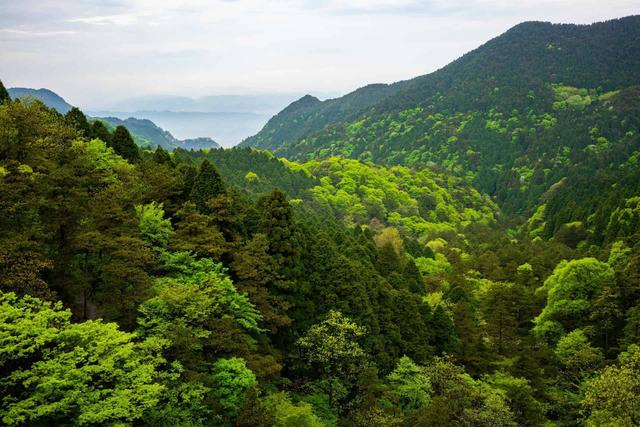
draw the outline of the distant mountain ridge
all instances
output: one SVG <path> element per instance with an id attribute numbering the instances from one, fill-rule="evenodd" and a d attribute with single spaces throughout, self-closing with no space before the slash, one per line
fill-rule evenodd
<path id="1" fill-rule="evenodd" d="M 220 148 L 220 146 L 216 141 L 209 137 L 205 137 L 193 138 L 181 140 L 174 137 L 170 132 L 163 129 L 158 126 L 152 121 L 148 119 L 140 119 L 132 117 L 124 119 L 113 117 L 92 117 L 92 119 L 103 121 L 111 129 L 121 125 L 126 127 L 132 135 L 136 144 L 153 148 L 160 146 L 168 150 L 172 150 L 175 148 L 182 148 L 188 150 L 196 150 L 214 148 Z M 15 88 L 9 88 L 8 92 L 13 99 L 35 99 L 41 101 L 50 108 L 53 108 L 62 114 L 65 114 L 74 107 L 68 103 L 59 95 L 49 89 Z"/>
<path id="2" fill-rule="evenodd" d="M 140 96 L 116 102 L 108 106 L 107 110 L 118 111 L 157 111 L 190 112 L 252 113 L 273 115 L 300 96 L 299 94 L 281 94 L 234 95 L 210 95 L 193 98 L 184 96 L 154 95 Z"/>
<path id="3" fill-rule="evenodd" d="M 43 88 L 39 89 L 17 87 L 7 89 L 12 99 L 16 99 L 31 98 L 39 100 L 49 107 L 55 109 L 62 114 L 66 114 L 73 106 L 68 103 L 60 96 L 51 90 Z"/>
<path id="4" fill-rule="evenodd" d="M 146 119 L 139 119 L 131 117 L 124 120 L 113 117 L 96 117 L 93 119 L 100 120 L 108 125 L 107 126 L 113 128 L 120 125 L 124 126 L 132 133 L 137 144 L 141 146 L 149 145 L 152 149 L 160 146 L 168 150 L 172 150 L 176 148 L 182 148 L 188 150 L 192 149 L 196 150 L 214 148 L 220 148 L 220 144 L 208 137 L 180 140 L 174 137 L 170 132 L 163 129 L 150 120 Z"/>

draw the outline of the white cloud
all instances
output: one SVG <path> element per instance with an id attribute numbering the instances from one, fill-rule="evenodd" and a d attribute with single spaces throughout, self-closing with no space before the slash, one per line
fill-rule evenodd
<path id="1" fill-rule="evenodd" d="M 109 15 L 95 16 L 76 18 L 68 19 L 67 22 L 72 23 L 78 23 L 100 25 L 120 25 L 120 26 L 133 24 L 138 20 L 139 16 L 134 14 L 116 14 L 114 15 Z"/>
<path id="2" fill-rule="evenodd" d="M 10 28 L 0 28 L 0 34 L 4 34 L 10 36 L 15 36 L 25 38 L 30 38 L 51 37 L 63 35 L 72 35 L 77 34 L 77 32 L 68 30 L 58 31 L 38 31 L 26 30 Z"/>

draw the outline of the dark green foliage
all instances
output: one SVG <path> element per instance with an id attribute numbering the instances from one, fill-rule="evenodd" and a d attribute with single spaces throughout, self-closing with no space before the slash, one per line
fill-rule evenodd
<path id="1" fill-rule="evenodd" d="M 153 155 L 153 159 L 155 163 L 162 164 L 173 165 L 173 162 L 169 153 L 166 151 L 160 146 L 158 146 L 155 151 Z"/>
<path id="2" fill-rule="evenodd" d="M 140 161 L 141 157 L 137 146 L 134 142 L 128 130 L 123 126 L 118 126 L 114 131 L 108 144 L 118 154 L 127 160 L 134 163 Z"/>
<path id="3" fill-rule="evenodd" d="M 198 173 L 194 180 L 190 195 L 190 199 L 201 212 L 209 212 L 208 203 L 209 201 L 224 192 L 224 187 L 222 179 L 215 166 L 206 159 L 200 164 Z"/>
<path id="4" fill-rule="evenodd" d="M 295 227 L 293 221 L 293 210 L 289 203 L 285 194 L 278 190 L 275 190 L 260 200 L 258 204 L 261 216 L 258 226 L 258 230 L 266 236 L 269 243 L 269 253 L 282 263 L 294 263 L 298 252 L 296 245 Z"/>
<path id="5" fill-rule="evenodd" d="M 83 134 L 85 136 L 90 136 L 91 126 L 83 112 L 76 107 L 74 107 L 66 113 L 64 117 L 67 124 Z"/>
<path id="6" fill-rule="evenodd" d="M 317 180 L 298 170 L 293 170 L 287 167 L 282 160 L 274 157 L 269 152 L 262 152 L 246 148 L 230 148 L 232 149 L 190 152 L 182 149 L 177 149 L 173 151 L 175 162 L 189 162 L 194 161 L 199 162 L 203 159 L 207 159 L 214 164 L 226 182 L 255 195 L 261 195 L 269 192 L 277 188 L 283 191 L 291 197 L 300 197 L 303 192 L 317 184 Z"/>
<path id="7" fill-rule="evenodd" d="M 111 134 L 105 125 L 101 121 L 97 120 L 91 123 L 90 134 L 88 135 L 92 138 L 97 138 L 108 144 L 110 143 L 111 139 Z"/>
<path id="8" fill-rule="evenodd" d="M 1 80 L 0 82 L 0 104 L 7 102 L 11 100 L 11 98 L 8 92 L 2 82 Z"/>

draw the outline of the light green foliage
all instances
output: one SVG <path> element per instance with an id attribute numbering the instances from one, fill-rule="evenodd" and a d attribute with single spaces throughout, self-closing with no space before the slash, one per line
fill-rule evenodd
<path id="1" fill-rule="evenodd" d="M 616 91 L 608 92 L 599 95 L 597 90 L 593 89 L 579 88 L 558 84 L 551 84 L 556 100 L 553 104 L 553 108 L 557 110 L 563 110 L 568 109 L 581 111 L 596 101 L 608 101 L 620 92 Z"/>
<path id="2" fill-rule="evenodd" d="M 640 197 L 633 197 L 625 200 L 624 205 L 617 208 L 612 213 L 607 228 L 606 235 L 611 239 L 627 237 L 635 234 L 640 228 Z"/>
<path id="3" fill-rule="evenodd" d="M 621 241 L 618 241 L 613 244 L 609 253 L 609 258 L 607 262 L 614 270 L 618 271 L 622 271 L 629 261 L 631 253 L 631 249 Z"/>
<path id="4" fill-rule="evenodd" d="M 336 310 L 331 310 L 322 322 L 311 327 L 302 338 L 298 340 L 297 344 L 308 362 L 319 367 L 319 369 L 329 375 L 338 375 L 346 378 L 364 366 L 360 365 L 365 361 L 366 355 L 357 341 L 365 335 L 366 330 Z"/>
<path id="5" fill-rule="evenodd" d="M 173 233 L 173 229 L 169 218 L 164 218 L 164 214 L 163 205 L 154 202 L 144 205 L 137 205 L 135 208 L 139 223 L 139 227 L 142 238 L 153 247 L 166 248 L 167 245 Z"/>
<path id="6" fill-rule="evenodd" d="M 408 414 L 429 403 L 431 399 L 432 387 L 425 368 L 417 365 L 407 356 L 403 356 L 398 362 L 395 369 L 387 376 L 387 380 L 398 397 L 400 406 L 406 414 Z"/>
<path id="7" fill-rule="evenodd" d="M 417 257 L 415 260 L 416 265 L 424 277 L 428 277 L 434 275 L 438 275 L 447 273 L 451 271 L 451 265 L 444 254 L 436 253 L 434 258 Z"/>
<path id="8" fill-rule="evenodd" d="M 581 376 L 587 373 L 594 372 L 602 363 L 604 359 L 602 353 L 599 349 L 592 347 L 588 339 L 585 335 L 583 331 L 578 329 L 571 332 L 560 339 L 555 349 L 555 353 L 563 367 L 568 371 L 577 376 Z"/>
<path id="9" fill-rule="evenodd" d="M 53 305 L 28 296 L 20 300 L 12 293 L 0 293 L 0 372 L 2 376 L 0 383 L 0 418 L 5 425 L 53 425 L 63 422 L 78 425 L 96 425 L 129 424 L 143 419 L 158 403 L 165 387 L 157 383 L 157 368 L 164 360 L 158 355 L 166 344 L 163 340 L 153 339 L 139 343 L 134 340 L 134 336 L 120 331 L 116 324 L 92 321 L 76 324 L 70 323 L 71 312 L 62 310 L 60 303 Z M 9 371 L 4 369 L 8 365 L 16 368 Z"/>
<path id="10" fill-rule="evenodd" d="M 386 220 L 388 224 L 398 227 L 417 237 L 425 237 L 437 232 L 456 230 L 472 223 L 491 224 L 494 220 L 495 207 L 487 198 L 470 188 L 462 190 L 460 181 L 443 177 L 428 169 L 416 171 L 400 166 L 389 168 L 347 159 L 332 158 L 324 161 L 313 161 L 300 165 L 288 163 L 295 170 L 303 169 L 320 180 L 320 184 L 310 190 L 316 201 L 332 208 L 337 216 L 349 224 L 365 224 L 372 218 Z"/>
<path id="11" fill-rule="evenodd" d="M 206 258 L 198 260 L 188 253 L 179 252 L 177 253 L 162 253 L 164 268 L 169 275 L 157 279 L 154 288 L 156 296 L 144 302 L 140 308 L 139 324 L 144 334 L 164 337 L 181 335 L 193 338 L 193 351 L 201 348 L 203 340 L 211 337 L 213 333 L 209 327 L 211 319 L 230 318 L 246 331 L 259 332 L 260 314 L 246 296 L 238 292 L 230 279 L 224 272 L 222 265 Z"/>
<path id="12" fill-rule="evenodd" d="M 252 171 L 248 171 L 250 172 L 247 172 L 244 178 L 246 181 L 250 182 L 254 182 L 259 180 L 259 176 L 254 172 Z"/>
<path id="13" fill-rule="evenodd" d="M 636 426 L 640 424 L 640 375 L 640 347 L 632 344 L 626 351 L 620 354 L 617 364 L 604 369 L 599 376 L 587 383 L 585 396 L 582 402 L 584 408 L 590 416 L 586 424 L 590 426 L 614 426 L 627 427 Z"/>
<path id="14" fill-rule="evenodd" d="M 254 373 L 247 367 L 244 359 L 235 357 L 219 359 L 213 366 L 212 376 L 213 386 L 213 393 L 219 401 L 219 403 L 223 409 L 226 416 L 230 418 L 237 416 L 239 410 L 244 400 L 246 392 L 255 387 L 257 383 Z"/>
<path id="15" fill-rule="evenodd" d="M 526 378 L 514 377 L 508 374 L 499 371 L 485 378 L 485 381 L 492 387 L 504 393 L 510 407 L 515 417 L 515 421 L 520 425 L 540 425 L 544 419 L 544 405 L 534 397 L 535 391 Z"/>
<path id="16" fill-rule="evenodd" d="M 582 110 L 593 102 L 593 98 L 597 96 L 594 90 L 580 89 L 574 87 L 557 84 L 553 84 L 552 88 L 555 94 L 556 100 L 553 104 L 553 108 L 557 110 L 568 109 Z"/>
<path id="17" fill-rule="evenodd" d="M 610 266 L 593 258 L 586 258 L 567 262 L 561 262 L 555 269 L 553 273 L 545 282 L 543 287 L 539 291 L 547 294 L 547 303 L 541 314 L 535 320 L 534 332 L 551 342 L 557 341 L 564 331 L 569 332 L 586 324 L 594 301 L 606 286 L 611 285 L 614 279 L 614 273 Z"/>
<path id="18" fill-rule="evenodd" d="M 301 402 L 294 404 L 286 393 L 281 393 L 270 394 L 266 399 L 266 405 L 273 414 L 275 418 L 276 423 L 273 427 L 322 427 L 326 425 L 314 414 L 312 404 Z"/>
<path id="19" fill-rule="evenodd" d="M 122 178 L 122 176 L 133 173 L 134 167 L 124 159 L 117 154 L 112 148 L 107 147 L 106 143 L 98 139 L 94 139 L 89 141 L 77 140 L 72 143 L 72 149 L 76 152 L 78 156 L 86 156 L 91 163 L 95 170 L 101 174 L 101 182 L 107 184 L 111 184 Z"/>

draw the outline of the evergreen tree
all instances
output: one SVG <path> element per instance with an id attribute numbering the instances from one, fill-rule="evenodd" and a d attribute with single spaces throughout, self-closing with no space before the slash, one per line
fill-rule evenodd
<path id="1" fill-rule="evenodd" d="M 111 137 L 109 145 L 119 155 L 130 162 L 134 163 L 139 162 L 141 158 L 139 150 L 132 137 L 126 127 L 121 125 L 116 128 Z"/>
<path id="2" fill-rule="evenodd" d="M 84 113 L 77 107 L 73 107 L 72 109 L 68 111 L 65 115 L 65 120 L 69 125 L 82 133 L 86 137 L 91 136 L 91 126 L 88 121 Z"/>
<path id="3" fill-rule="evenodd" d="M 438 305 L 434 311 L 433 318 L 434 346 L 438 355 L 447 354 L 451 354 L 455 352 L 457 348 L 457 335 L 452 321 L 441 305 Z"/>
<path id="4" fill-rule="evenodd" d="M 401 261 L 399 256 L 394 247 L 390 242 L 386 242 L 379 250 L 377 261 L 377 266 L 378 270 L 383 277 L 388 277 L 391 273 L 400 271 L 401 265 Z"/>
<path id="5" fill-rule="evenodd" d="M 90 135 L 91 138 L 99 139 L 109 145 L 111 138 L 111 134 L 103 122 L 99 120 L 96 120 L 91 124 Z"/>
<path id="6" fill-rule="evenodd" d="M 209 212 L 208 202 L 212 199 L 225 191 L 222 179 L 216 168 L 212 163 L 206 159 L 201 163 L 199 171 L 194 181 L 190 195 L 190 199 L 196 206 L 199 211 L 204 213 Z"/>
<path id="7" fill-rule="evenodd" d="M 261 216 L 259 224 L 259 230 L 266 235 L 269 242 L 269 253 L 275 257 L 280 262 L 290 265 L 294 263 L 298 250 L 295 238 L 295 226 L 293 220 L 293 211 L 284 193 L 278 190 L 274 190 L 260 201 Z"/>
<path id="8" fill-rule="evenodd" d="M 180 163 L 177 168 L 180 173 L 182 179 L 181 198 L 183 201 L 187 201 L 189 198 L 196 178 L 198 174 L 198 169 L 192 164 Z"/>
<path id="9" fill-rule="evenodd" d="M 0 82 L 0 104 L 2 104 L 11 100 L 11 98 L 8 92 L 2 82 L 1 80 Z"/>
<path id="10" fill-rule="evenodd" d="M 217 259 L 228 249 L 224 237 L 217 227 L 211 223 L 210 217 L 205 214 L 200 213 L 192 202 L 188 202 L 176 213 L 176 218 L 180 219 L 177 224 L 172 246 L 174 249 L 182 251 L 189 251 L 201 257 L 205 257 Z"/>
<path id="11" fill-rule="evenodd" d="M 173 161 L 169 153 L 162 148 L 162 146 L 158 145 L 154 153 L 153 158 L 154 161 L 159 164 L 165 164 L 173 166 Z"/>

